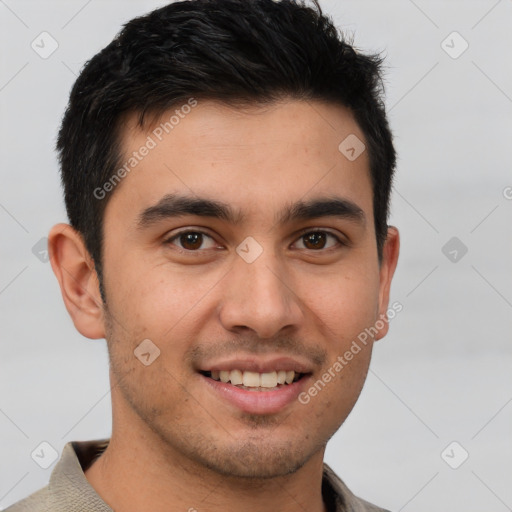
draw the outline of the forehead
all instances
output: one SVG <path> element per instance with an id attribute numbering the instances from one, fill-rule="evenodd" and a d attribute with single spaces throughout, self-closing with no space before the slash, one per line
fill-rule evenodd
<path id="1" fill-rule="evenodd" d="M 142 129 L 137 125 L 137 115 L 127 118 L 121 130 L 122 161 L 119 167 L 126 169 L 110 201 L 115 206 L 146 208 L 167 194 L 186 192 L 190 195 L 217 199 L 261 216 L 271 209 L 276 210 L 285 202 L 307 199 L 316 195 L 338 194 L 358 202 L 363 210 L 371 211 L 372 196 L 368 157 L 364 147 L 364 136 L 350 112 L 342 106 L 311 101 L 288 100 L 265 106 L 247 106 L 238 108 L 211 101 L 193 100 L 173 107 L 150 125 Z M 361 154 L 354 159 L 354 151 Z"/>

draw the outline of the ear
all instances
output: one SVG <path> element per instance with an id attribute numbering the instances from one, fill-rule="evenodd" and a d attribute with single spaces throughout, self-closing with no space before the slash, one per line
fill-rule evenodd
<path id="1" fill-rule="evenodd" d="M 58 280 L 65 305 L 77 330 L 84 336 L 91 339 L 105 338 L 103 307 L 103 303 L 99 289 L 99 283 L 92 258 L 87 250 L 80 234 L 68 224 L 58 224 L 51 229 L 48 238 L 49 256 L 53 271 Z"/>
<path id="2" fill-rule="evenodd" d="M 391 283 L 396 267 L 398 260 L 400 243 L 398 229 L 389 225 L 386 239 L 383 248 L 382 260 L 380 266 L 379 305 L 378 318 L 376 322 L 376 327 L 378 328 L 378 332 L 375 337 L 375 342 L 385 336 L 389 329 L 389 321 L 387 313 L 388 308 Z"/>

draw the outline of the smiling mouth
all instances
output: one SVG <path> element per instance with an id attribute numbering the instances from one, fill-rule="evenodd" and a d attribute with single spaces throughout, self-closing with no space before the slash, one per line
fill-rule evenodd
<path id="1" fill-rule="evenodd" d="M 201 374 L 210 379 L 232 385 L 240 389 L 244 389 L 250 391 L 273 391 L 290 385 L 300 380 L 308 374 L 291 371 L 280 370 L 271 372 L 261 373 L 249 371 L 236 370 L 214 371 L 200 371 Z"/>

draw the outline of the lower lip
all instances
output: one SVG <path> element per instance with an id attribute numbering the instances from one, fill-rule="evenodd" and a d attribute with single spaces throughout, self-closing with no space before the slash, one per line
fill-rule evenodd
<path id="1" fill-rule="evenodd" d="M 250 414 L 274 414 L 282 411 L 285 407 L 298 400 L 298 396 L 306 386 L 309 376 L 304 376 L 299 380 L 288 385 L 284 385 L 275 390 L 269 391 L 251 391 L 239 388 L 230 384 L 215 380 L 205 376 L 201 375 L 204 380 L 216 394 L 240 410 Z"/>

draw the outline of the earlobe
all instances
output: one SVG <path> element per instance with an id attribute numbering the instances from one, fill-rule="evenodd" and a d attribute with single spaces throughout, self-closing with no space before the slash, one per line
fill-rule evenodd
<path id="1" fill-rule="evenodd" d="M 51 229 L 48 239 L 50 261 L 55 275 L 59 283 L 63 299 L 67 310 L 70 315 L 77 330 L 86 337 L 93 339 L 99 339 L 105 337 L 104 326 L 103 304 L 99 289 L 99 284 L 93 261 L 87 250 L 80 234 L 68 224 L 58 224 Z"/>
<path id="2" fill-rule="evenodd" d="M 377 324 L 380 328 L 375 337 L 375 342 L 385 336 L 389 329 L 389 321 L 387 313 L 389 303 L 390 289 L 392 280 L 398 261 L 400 241 L 398 229 L 392 226 L 389 226 L 386 240 L 384 244 L 380 272 L 379 308 Z"/>

